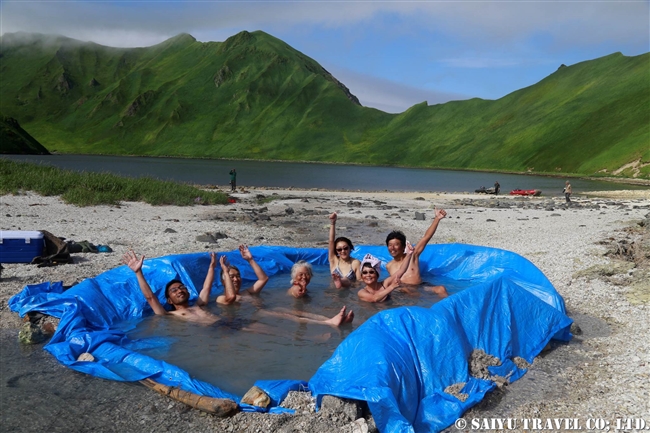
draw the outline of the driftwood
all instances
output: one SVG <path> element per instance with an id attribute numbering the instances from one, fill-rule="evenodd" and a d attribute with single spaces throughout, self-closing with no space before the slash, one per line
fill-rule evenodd
<path id="1" fill-rule="evenodd" d="M 179 389 L 179 388 L 167 386 L 156 382 L 150 379 L 140 380 L 143 385 L 175 400 L 202 411 L 213 414 L 220 417 L 226 417 L 235 414 L 238 410 L 238 406 L 235 401 L 228 399 L 213 398 L 199 395 Z"/>

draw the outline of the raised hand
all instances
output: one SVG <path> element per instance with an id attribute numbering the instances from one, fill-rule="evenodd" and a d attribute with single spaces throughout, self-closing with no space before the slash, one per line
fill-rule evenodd
<path id="1" fill-rule="evenodd" d="M 445 210 L 443 209 L 438 209 L 434 207 L 435 217 L 436 218 L 440 220 L 441 219 L 445 218 L 447 214 Z"/>
<path id="2" fill-rule="evenodd" d="M 211 268 L 209 269 L 214 269 L 216 266 L 217 261 L 216 259 L 216 255 L 214 252 L 210 252 L 211 261 L 209 267 Z"/>
<path id="3" fill-rule="evenodd" d="M 227 273 L 229 264 L 227 257 L 225 255 L 221 255 L 223 256 L 220 256 L 219 261 L 221 267 L 223 271 Z"/>
<path id="4" fill-rule="evenodd" d="M 329 219 L 331 224 L 334 224 L 336 222 L 337 218 L 337 214 L 338 213 L 334 212 L 333 213 L 329 215 Z"/>
<path id="5" fill-rule="evenodd" d="M 243 244 L 239 246 L 239 250 L 242 258 L 248 261 L 252 260 L 253 258 L 252 254 L 247 246 Z"/>
<path id="6" fill-rule="evenodd" d="M 141 270 L 145 256 L 143 255 L 138 259 L 137 255 L 133 250 L 129 250 L 123 255 L 122 259 L 122 263 L 126 264 L 132 271 L 137 272 Z"/>

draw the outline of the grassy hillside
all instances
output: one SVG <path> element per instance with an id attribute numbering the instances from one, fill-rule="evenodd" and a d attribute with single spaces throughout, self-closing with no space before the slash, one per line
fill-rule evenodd
<path id="1" fill-rule="evenodd" d="M 48 150 L 21 128 L 18 122 L 14 119 L 0 114 L 0 154 L 49 154 Z"/>
<path id="2" fill-rule="evenodd" d="M 348 90 L 317 63 L 276 38 L 262 32 L 242 32 L 221 43 L 200 43 L 189 35 L 180 35 L 151 48 L 119 49 L 57 37 L 23 34 L 4 35 L 0 63 L 0 110 L 13 117 L 52 152 L 83 153 L 302 160 L 456 168 L 587 174 L 605 174 L 633 161 L 650 162 L 650 53 L 630 58 L 617 54 L 560 69 L 540 82 L 495 101 L 475 99 L 430 106 L 421 103 L 398 115 L 360 106 Z M 650 177 L 650 165 L 641 170 L 642 177 Z"/>

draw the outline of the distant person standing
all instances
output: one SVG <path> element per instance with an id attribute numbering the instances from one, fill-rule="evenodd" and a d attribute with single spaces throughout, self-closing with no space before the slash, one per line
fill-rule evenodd
<path id="1" fill-rule="evenodd" d="M 565 195 L 566 202 L 569 203 L 571 202 L 570 197 L 572 193 L 572 188 L 570 183 L 568 182 L 570 181 L 566 181 L 565 184 L 563 191 Z"/>
<path id="2" fill-rule="evenodd" d="M 495 193 L 495 195 L 499 195 L 498 194 L 500 190 L 500 185 L 498 181 L 495 181 L 494 187 Z"/>
<path id="3" fill-rule="evenodd" d="M 236 178 L 237 174 L 235 168 L 234 168 L 229 172 L 230 176 L 231 192 L 235 192 L 236 186 Z"/>

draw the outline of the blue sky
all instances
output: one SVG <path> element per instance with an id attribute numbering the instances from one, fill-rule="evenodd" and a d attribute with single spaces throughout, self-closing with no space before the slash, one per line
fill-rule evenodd
<path id="1" fill-rule="evenodd" d="M 1 1 L 0 33 L 22 31 L 61 35 L 111 46 L 129 47 L 153 45 L 180 33 L 188 33 L 201 41 L 222 41 L 242 30 L 264 30 L 314 59 L 350 88 L 363 104 L 390 112 L 402 112 L 414 104 L 426 101 L 431 104 L 475 97 L 497 99 L 515 90 L 532 85 L 550 74 L 562 64 L 570 65 L 617 52 L 632 56 L 650 52 L 650 10 L 648 1 L 460 1 L 187 1 Z"/>

